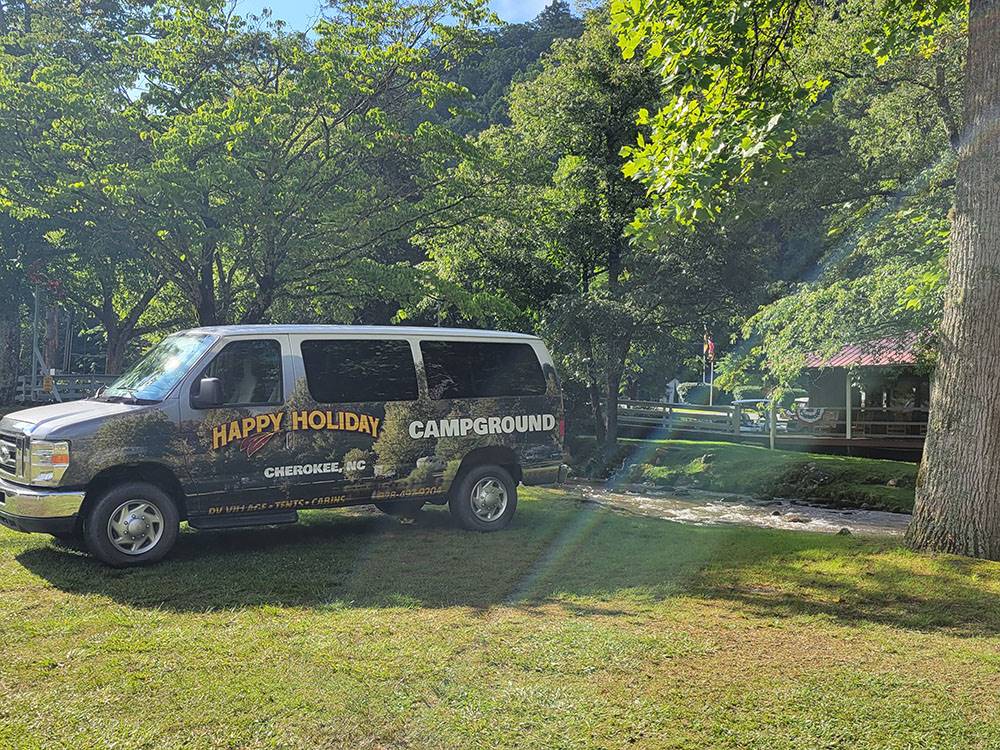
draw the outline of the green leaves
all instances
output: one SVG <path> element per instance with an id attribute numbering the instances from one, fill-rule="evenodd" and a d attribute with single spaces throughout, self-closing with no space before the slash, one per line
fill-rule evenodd
<path id="1" fill-rule="evenodd" d="M 636 123 L 650 128 L 650 134 L 622 151 L 629 160 L 626 175 L 642 180 L 653 203 L 653 216 L 687 225 L 718 215 L 734 187 L 748 180 L 753 170 L 771 160 L 788 158 L 797 138 L 790 123 L 815 106 L 831 83 L 830 70 L 811 70 L 799 63 L 799 48 L 809 39 L 818 19 L 833 12 L 824 7 L 795 0 L 730 0 L 720 3 L 709 0 L 611 0 L 611 19 L 624 59 L 640 56 L 662 78 L 664 102 L 655 114 L 641 113 Z M 880 0 L 881 33 L 868 35 L 861 45 L 883 67 L 891 52 L 902 55 L 915 48 L 926 57 L 933 53 L 935 35 L 951 27 L 954 12 L 963 6 L 958 0 Z M 845 16 L 857 10 L 844 6 Z"/>
<path id="2" fill-rule="evenodd" d="M 639 137 L 622 152 L 629 160 L 626 174 L 642 179 L 656 211 L 673 221 L 688 224 L 717 215 L 730 188 L 747 179 L 754 163 L 784 155 L 794 142 L 794 133 L 781 127 L 784 113 L 817 100 L 827 81 L 817 77 L 800 83 L 791 76 L 785 56 L 794 43 L 799 14 L 808 12 L 795 0 L 775 3 L 762 0 L 742 0 L 726 3 L 682 3 L 663 0 L 614 0 L 611 18 L 624 57 L 629 60 L 640 50 L 644 61 L 662 76 L 664 104 L 653 114 L 641 113 L 636 122 L 650 127 L 650 138 Z"/>
<path id="3" fill-rule="evenodd" d="M 223 0 L 161 0 L 138 9 L 133 22 L 103 28 L 101 12 L 60 25 L 55 14 L 36 18 L 36 37 L 21 55 L 0 51 L 0 163 L 12 176 L 0 196 L 11 215 L 47 214 L 73 230 L 79 216 L 89 216 L 112 237 L 94 244 L 133 247 L 134 261 L 159 274 L 186 300 L 188 312 L 204 322 L 265 320 L 273 315 L 299 315 L 285 299 L 318 286 L 333 295 L 347 268 L 378 255 L 392 264 L 426 211 L 442 211 L 427 190 L 466 147 L 442 127 L 425 122 L 427 107 L 455 86 L 440 79 L 440 68 L 469 51 L 486 12 L 483 0 L 370 0 L 333 6 L 311 36 L 286 33 L 281 27 L 236 16 Z M 98 48 L 93 60 L 82 66 L 72 50 Z"/>
<path id="4" fill-rule="evenodd" d="M 906 54 L 917 49 L 924 57 L 929 57 L 935 49 L 937 35 L 951 26 L 954 14 L 967 7 L 967 3 L 956 0 L 889 0 L 882 6 L 886 20 L 880 29 L 881 33 L 869 35 L 862 43 L 863 50 L 874 58 L 878 66 L 884 66 L 893 55 Z"/>

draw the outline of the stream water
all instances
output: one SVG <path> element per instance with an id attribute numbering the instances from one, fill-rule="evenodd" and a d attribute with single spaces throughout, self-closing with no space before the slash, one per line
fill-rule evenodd
<path id="1" fill-rule="evenodd" d="M 757 500 L 747 497 L 691 490 L 682 495 L 644 490 L 610 490 L 596 486 L 580 485 L 579 489 L 585 499 L 607 507 L 694 525 L 738 524 L 791 530 L 836 533 L 846 528 L 853 534 L 873 536 L 901 536 L 905 531 L 911 515 L 870 510 L 836 509 L 807 505 L 791 500 Z"/>

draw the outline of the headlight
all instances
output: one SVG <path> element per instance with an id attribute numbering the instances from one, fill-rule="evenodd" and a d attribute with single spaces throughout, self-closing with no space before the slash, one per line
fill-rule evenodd
<path id="1" fill-rule="evenodd" d="M 69 465 L 69 443 L 64 441 L 31 440 L 29 446 L 28 474 L 27 479 L 28 483 L 46 486 L 57 486 L 61 480 Z"/>

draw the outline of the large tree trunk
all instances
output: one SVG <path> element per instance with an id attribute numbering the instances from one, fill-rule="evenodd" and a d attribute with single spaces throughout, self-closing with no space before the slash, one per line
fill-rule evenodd
<path id="1" fill-rule="evenodd" d="M 971 0 L 965 81 L 963 137 L 960 144 L 955 206 L 952 219 L 948 290 L 941 330 L 940 356 L 931 392 L 930 423 L 917 489 L 914 516 L 907 535 L 908 544 L 922 550 L 944 551 L 1000 560 L 1000 383 L 996 380 L 1000 369 L 1000 0 Z"/>

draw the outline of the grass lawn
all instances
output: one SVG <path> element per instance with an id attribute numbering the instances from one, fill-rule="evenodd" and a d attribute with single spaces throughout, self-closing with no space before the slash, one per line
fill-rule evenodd
<path id="1" fill-rule="evenodd" d="M 948 557 L 920 557 L 882 541 L 737 527 L 701 528 L 610 512 L 559 491 L 525 490 L 513 527 L 502 534 L 480 535 L 457 530 L 442 509 L 431 509 L 413 526 L 361 512 L 312 512 L 297 526 L 247 531 L 183 533 L 173 558 L 153 568 L 117 572 L 52 545 L 47 537 L 0 531 L 0 748 L 569 748 L 996 748 L 1000 741 L 1000 565 Z"/>
<path id="2" fill-rule="evenodd" d="M 625 459 L 632 466 L 617 476 L 621 482 L 648 483 L 662 487 L 685 485 L 714 491 L 802 498 L 819 503 L 847 507 L 860 507 L 908 513 L 913 507 L 917 465 L 907 462 L 777 450 L 725 442 L 673 440 L 633 440 L 621 439 L 619 453 L 611 462 L 616 469 Z M 589 446 L 584 441 L 582 453 L 586 454 Z"/>

